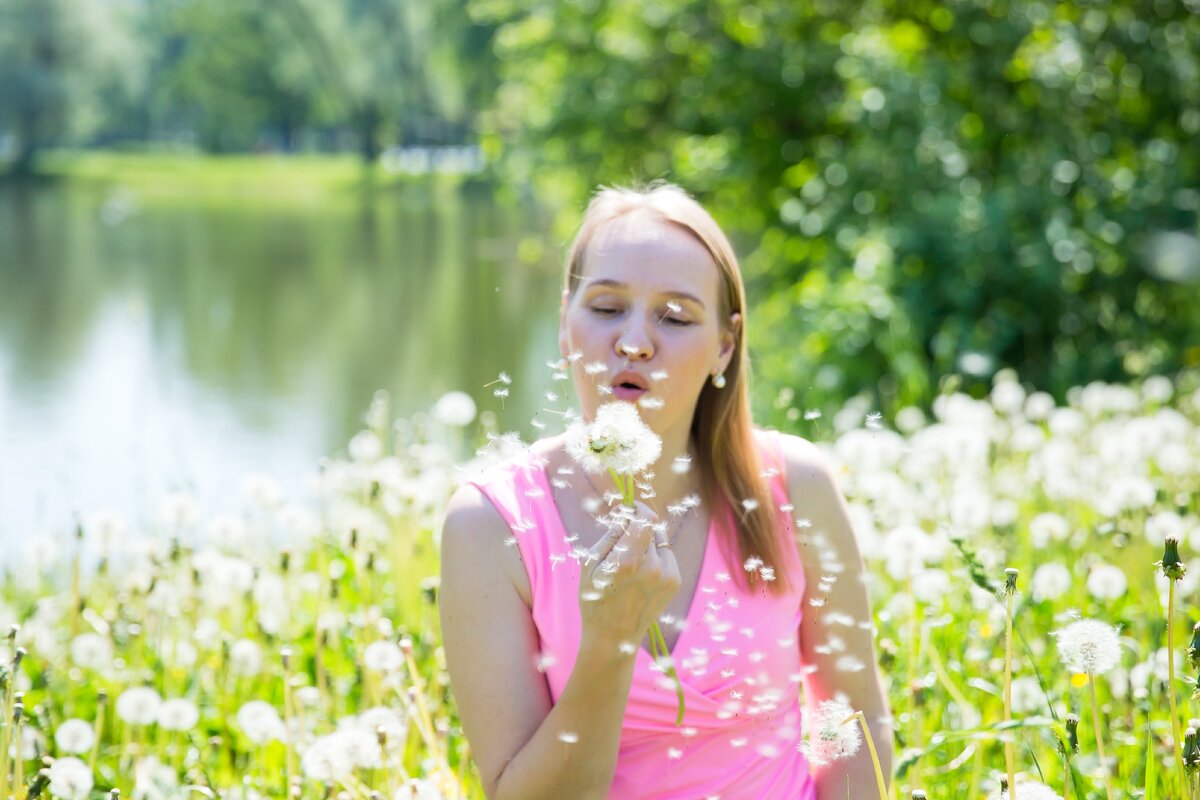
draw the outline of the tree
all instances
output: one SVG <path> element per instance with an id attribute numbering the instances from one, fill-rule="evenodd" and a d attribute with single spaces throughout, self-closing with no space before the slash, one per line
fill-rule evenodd
<path id="1" fill-rule="evenodd" d="M 33 172 L 38 152 L 49 145 L 77 140 L 96 128 L 105 115 L 100 100 L 129 93 L 137 77 L 137 51 L 124 14 L 108 11 L 86 0 L 0 0 L 0 107 L 0 129 L 9 128 L 15 140 L 15 155 L 12 171 L 20 175 Z"/>
<path id="2" fill-rule="evenodd" d="M 598 183 L 669 176 L 698 194 L 737 235 L 753 296 L 760 298 L 751 334 L 761 376 L 802 404 L 818 405 L 866 389 L 888 405 L 930 401 L 939 376 L 956 372 L 978 393 L 996 369 L 1009 364 L 1035 385 L 1057 391 L 1094 378 L 1115 380 L 1200 362 L 1200 350 L 1180 345 L 1200 333 L 1200 308 L 1189 280 L 1200 278 L 1200 249 L 1195 240 L 1200 154 L 1190 143 L 1200 129 L 1200 15 L 1195 1 L 1155 0 L 1152 15 L 1132 1 L 1049 5 L 1005 0 L 898 3 L 891 0 L 786 2 L 583 0 L 571 3 L 474 0 L 473 14 L 495 25 L 502 81 L 489 114 L 487 145 L 514 181 L 531 181 L 573 220 L 586 193 Z"/>

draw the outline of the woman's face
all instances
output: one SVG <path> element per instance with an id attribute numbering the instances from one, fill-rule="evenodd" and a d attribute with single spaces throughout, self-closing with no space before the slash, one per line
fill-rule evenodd
<path id="1" fill-rule="evenodd" d="M 570 360 L 571 374 L 584 418 L 590 420 L 599 406 L 617 399 L 638 403 L 644 421 L 660 435 L 690 425 L 701 389 L 713 374 L 724 371 L 732 355 L 738 314 L 722 321 L 719 298 L 720 273 L 707 249 L 687 230 L 647 214 L 634 212 L 604 224 L 593 236 L 584 259 L 583 271 L 573 296 L 565 298 L 560 323 L 560 351 Z"/>

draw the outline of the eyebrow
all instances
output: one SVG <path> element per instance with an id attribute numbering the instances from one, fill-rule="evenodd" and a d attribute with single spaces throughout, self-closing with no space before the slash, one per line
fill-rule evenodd
<path id="1" fill-rule="evenodd" d="M 623 289 L 628 288 L 628 285 L 622 282 L 611 279 L 594 279 L 588 281 L 584 287 L 585 289 L 589 289 L 593 287 L 610 287 Z M 666 290 L 658 293 L 661 295 L 665 295 L 679 298 L 690 301 L 698 305 L 702 309 L 706 308 L 704 302 L 696 296 L 690 293 L 678 290 Z"/>

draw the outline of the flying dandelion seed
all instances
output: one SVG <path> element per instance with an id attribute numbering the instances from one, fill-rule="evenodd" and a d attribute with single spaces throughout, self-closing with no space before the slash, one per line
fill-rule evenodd
<path id="1" fill-rule="evenodd" d="M 563 731 L 558 734 L 558 739 L 564 743 L 569 744 L 573 744 L 578 742 L 579 738 L 578 734 L 573 732 Z"/>
<path id="2" fill-rule="evenodd" d="M 882 414 L 878 412 L 872 412 L 867 414 L 865 418 L 866 427 L 871 430 L 878 430 L 882 427 L 881 422 L 882 418 Z"/>
<path id="3" fill-rule="evenodd" d="M 659 369 L 651 372 L 649 377 L 652 381 L 659 382 L 668 379 L 668 371 L 664 369 Z"/>
<path id="4" fill-rule="evenodd" d="M 594 376 L 608 371 L 608 367 L 602 362 L 597 361 L 585 365 L 584 368 L 585 373 L 590 376 Z"/>
<path id="5" fill-rule="evenodd" d="M 804 419 L 807 421 L 812 421 L 821 418 L 822 412 L 818 410 L 812 409 L 804 412 Z"/>

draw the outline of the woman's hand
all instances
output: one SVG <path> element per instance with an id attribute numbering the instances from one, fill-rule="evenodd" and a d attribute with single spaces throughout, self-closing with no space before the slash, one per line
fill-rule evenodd
<path id="1" fill-rule="evenodd" d="M 608 531 L 589 551 L 590 556 L 582 566 L 579 596 L 583 637 L 615 642 L 619 646 L 637 646 L 647 631 L 663 612 L 679 590 L 681 582 L 678 566 L 673 551 L 668 547 L 659 547 L 665 534 L 654 529 L 659 520 L 654 511 L 642 502 L 629 511 L 626 526 Z"/>

